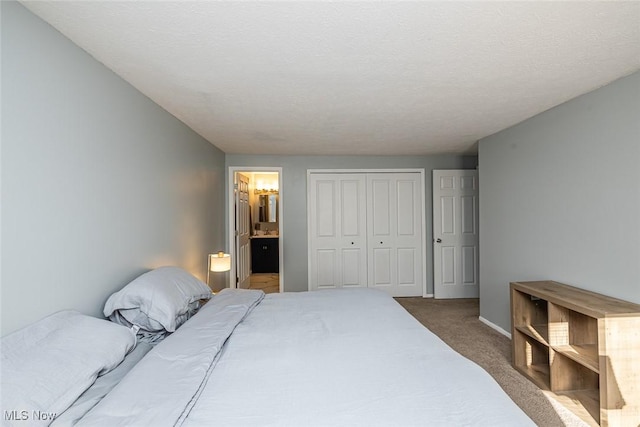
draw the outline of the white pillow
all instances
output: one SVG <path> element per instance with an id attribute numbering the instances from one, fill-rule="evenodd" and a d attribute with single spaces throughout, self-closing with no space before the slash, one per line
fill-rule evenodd
<path id="1" fill-rule="evenodd" d="M 42 421 L 46 424 L 69 407 L 81 394 L 93 384 L 97 377 L 115 368 L 135 345 L 135 337 L 131 330 L 103 319 L 99 319 L 68 310 L 56 313 L 20 330 L 2 338 L 0 348 L 1 358 L 0 362 L 2 379 L 2 406 L 4 411 L 19 411 L 20 416 L 27 414 L 30 425 Z M 33 418 L 34 414 L 46 414 L 44 421 Z"/>
<path id="2" fill-rule="evenodd" d="M 110 296 L 104 307 L 104 315 L 113 321 L 123 323 L 123 318 L 129 323 L 147 331 L 164 331 L 173 332 L 196 311 L 199 306 L 199 300 L 211 298 L 212 294 L 209 287 L 189 273 L 177 267 L 160 267 L 139 276 L 119 291 Z"/>

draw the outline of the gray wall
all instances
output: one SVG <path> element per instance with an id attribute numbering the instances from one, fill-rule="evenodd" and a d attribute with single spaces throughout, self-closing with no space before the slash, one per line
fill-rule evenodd
<path id="1" fill-rule="evenodd" d="M 52 312 L 70 307 L 99 317 L 106 298 L 139 274 L 159 265 L 179 265 L 201 278 L 206 278 L 206 254 L 224 246 L 224 154 L 193 132 L 45 23 L 15 2 L 2 2 L 2 154 L 1 158 L 2 198 L 2 240 L 1 301 L 3 335 Z"/>
<path id="2" fill-rule="evenodd" d="M 283 236 L 284 244 L 284 291 L 304 291 L 308 290 L 307 247 L 307 191 L 306 182 L 308 169 L 376 169 L 425 168 L 425 195 L 427 219 L 427 288 L 429 293 L 433 293 L 433 257 L 431 241 L 432 237 L 432 169 L 474 169 L 477 164 L 477 156 L 400 156 L 396 157 L 376 156 L 269 156 L 243 155 L 227 155 L 226 160 L 227 167 L 235 166 L 240 167 L 282 167 L 284 222 Z"/>
<path id="3" fill-rule="evenodd" d="M 508 282 L 520 280 L 552 279 L 592 291 L 640 303 L 640 73 L 636 73 L 597 90 L 570 101 L 479 142 L 480 221 L 480 300 L 481 316 L 507 330 L 510 328 Z"/>

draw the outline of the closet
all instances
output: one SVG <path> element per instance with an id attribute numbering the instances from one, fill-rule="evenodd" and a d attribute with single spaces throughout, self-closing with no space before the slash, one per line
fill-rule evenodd
<path id="1" fill-rule="evenodd" d="M 425 253 L 424 170 L 401 171 L 308 171 L 309 284 L 309 290 L 349 287 L 366 287 L 382 289 L 394 296 L 423 296 L 425 280 Z"/>

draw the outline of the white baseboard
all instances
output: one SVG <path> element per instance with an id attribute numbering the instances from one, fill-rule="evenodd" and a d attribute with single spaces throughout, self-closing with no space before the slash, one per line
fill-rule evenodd
<path id="1" fill-rule="evenodd" d="M 510 339 L 511 339 L 511 333 L 508 332 L 499 326 L 489 321 L 481 316 L 479 316 L 479 320 L 483 323 L 500 333 L 506 336 Z"/>
<path id="2" fill-rule="evenodd" d="M 424 293 L 423 298 L 433 298 L 434 296 L 434 294 L 425 294 Z"/>

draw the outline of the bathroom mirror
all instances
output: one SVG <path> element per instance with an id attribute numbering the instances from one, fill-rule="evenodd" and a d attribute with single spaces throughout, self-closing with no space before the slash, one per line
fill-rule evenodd
<path id="1" fill-rule="evenodd" d="M 277 213 L 278 207 L 278 195 L 259 195 L 259 204 L 258 208 L 259 218 L 259 222 L 270 222 L 274 223 L 278 221 L 278 217 Z"/>

